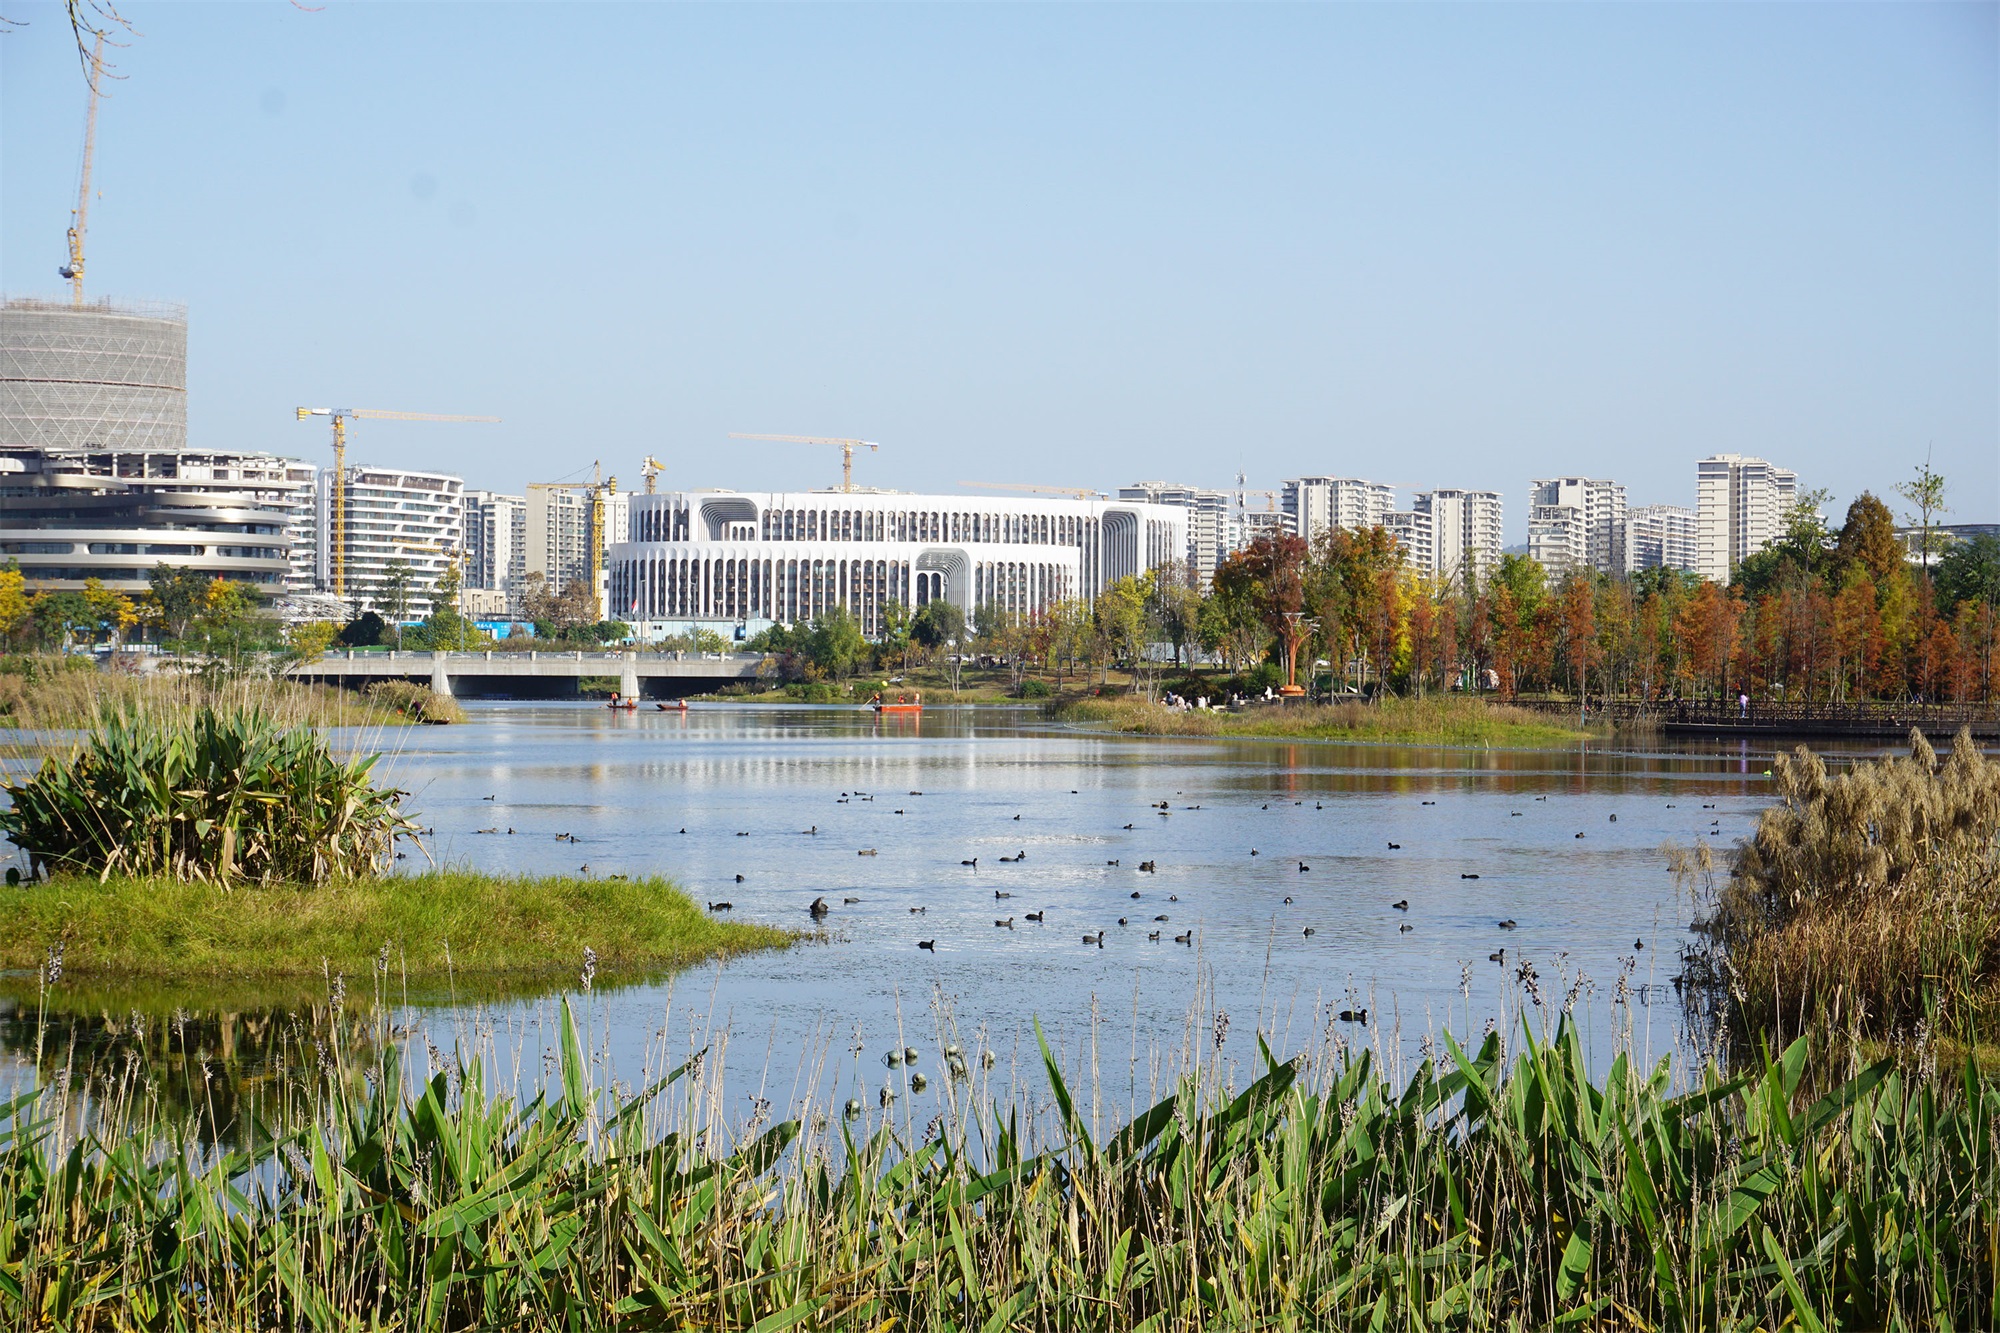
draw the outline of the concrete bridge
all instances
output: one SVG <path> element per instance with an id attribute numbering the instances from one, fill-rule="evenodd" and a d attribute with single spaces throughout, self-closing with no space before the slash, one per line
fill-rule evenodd
<path id="1" fill-rule="evenodd" d="M 671 699 L 711 691 L 732 683 L 757 680 L 764 658 L 758 654 L 715 656 L 640 653 L 631 651 L 549 651 L 481 652 L 336 650 L 288 672 L 293 679 L 362 688 L 376 680 L 402 679 L 425 685 L 442 694 L 531 698 L 576 698 L 582 678 L 615 678 L 619 693 L 633 697 Z"/>

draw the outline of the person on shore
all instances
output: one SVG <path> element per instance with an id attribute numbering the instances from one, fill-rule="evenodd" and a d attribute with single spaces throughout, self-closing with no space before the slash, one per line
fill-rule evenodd
<path id="1" fill-rule="evenodd" d="M 1749 700 L 1747 692 L 1739 692 L 1739 718 L 1747 719 Z"/>

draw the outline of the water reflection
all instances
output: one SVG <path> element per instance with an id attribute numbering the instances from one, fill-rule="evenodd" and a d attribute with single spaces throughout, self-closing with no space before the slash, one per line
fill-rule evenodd
<path id="1" fill-rule="evenodd" d="M 1747 832 L 1764 797 L 1770 750 L 1742 742 L 1603 744 L 1524 750 L 1127 737 L 1049 725 L 1033 709 L 929 708 L 919 726 L 851 709 L 744 706 L 624 714 L 585 705 L 473 704 L 474 724 L 390 735 L 389 777 L 409 790 L 440 859 L 507 871 L 669 875 L 700 902 L 733 902 L 734 916 L 803 928 L 815 896 L 833 904 L 828 945 L 757 956 L 591 999 L 591 1021 L 620 1068 L 639 1068 L 680 1025 L 728 1031 L 731 1073 L 750 1088 L 785 1080 L 866 1092 L 881 1072 L 851 1050 L 932 1025 L 937 1012 L 1001 1050 L 1018 1050 L 1037 1017 L 1059 1048 L 1092 1059 L 1107 1026 L 1123 1034 L 1132 1061 L 1187 1040 L 1195 997 L 1237 1015 L 1237 1030 L 1285 1031 L 1365 1007 L 1383 1044 L 1412 1052 L 1443 1026 L 1462 1032 L 1503 1020 L 1528 963 L 1544 992 L 1571 998 L 1605 1041 L 1627 1021 L 1608 1009 L 1622 990 L 1642 1049 L 1670 1050 L 1680 1033 L 1670 985 L 1688 919 L 1658 850 L 1664 841 L 1728 843 Z M 143 1025 L 145 1050 L 177 1050 L 183 1099 L 206 1101 L 217 1078 L 243 1087 L 373 1032 L 380 1016 L 352 1012 L 330 1027 L 324 994 L 269 1000 L 181 997 L 174 1006 L 202 1015 L 193 1046 L 164 1046 L 157 1006 Z M 509 995 L 459 992 L 418 1020 L 440 1047 L 485 1024 L 523 1025 L 547 1007 Z M 70 1008 L 74 1046 L 116 1073 L 127 1020 L 122 1001 Z M 47 1055 L 24 1054 L 18 1008 L 5 1047 L 48 1073 Z"/>

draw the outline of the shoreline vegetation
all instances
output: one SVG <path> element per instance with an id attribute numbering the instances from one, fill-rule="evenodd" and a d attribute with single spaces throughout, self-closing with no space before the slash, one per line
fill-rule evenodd
<path id="1" fill-rule="evenodd" d="M 277 985 L 306 982 L 323 992 L 325 977 L 339 973 L 362 985 L 377 975 L 432 991 L 459 979 L 471 986 L 573 983 L 590 949 L 599 980 L 610 985 L 757 949 L 786 946 L 798 937 L 775 928 L 715 921 L 667 880 L 495 875 L 462 868 L 416 874 L 355 878 L 308 886 L 284 883 L 225 886 L 158 876 L 95 879 L 69 876 L 0 889 L 10 928 L 0 938 L 0 971 L 32 973 L 59 956 L 61 975 L 87 985 L 239 982 Z"/>
<path id="2" fill-rule="evenodd" d="M 325 728 L 379 728 L 431 722 L 463 722 L 467 716 L 456 701 L 404 680 L 376 682 L 366 693 L 272 678 L 161 672 L 148 675 L 101 669 L 86 659 L 17 656 L 0 659 L 0 731 L 59 731 L 88 729 L 102 712 L 122 710 L 181 711 L 206 707 L 261 707 L 285 723 Z"/>
<path id="3" fill-rule="evenodd" d="M 1583 728 L 1558 722 L 1547 714 L 1461 697 L 1385 698 L 1373 703 L 1349 702 L 1328 705 L 1292 704 L 1233 712 L 1182 711 L 1139 700 L 1087 699 L 1058 701 L 1045 710 L 1052 720 L 1107 727 L 1122 733 L 1159 736 L 1354 741 L 1462 746 L 1527 747 L 1609 737 L 1612 729 L 1598 723 Z"/>
<path id="4" fill-rule="evenodd" d="M 0 1107 L 0 1194 L 15 1202 L 0 1233 L 0 1313 L 37 1326 L 368 1328 L 1054 1329 L 1093 1333 L 1221 1328 L 1989 1328 L 2000 1311 L 1989 1239 L 2000 1227 L 2000 1091 L 1970 1070 L 1938 1080 L 1872 1064 L 1817 1092 L 1804 1039 L 1730 1078 L 1709 1067 L 1686 1092 L 1626 1054 L 1593 1078 L 1574 1027 L 1554 1018 L 1444 1049 L 1397 1075 L 1326 1025 L 1301 1053 L 1280 1059 L 1259 1034 L 1196 1030 L 1123 1128 L 1092 1132 L 1102 1086 L 1042 1050 L 1031 1088 L 975 1036 L 963 1051 L 945 1031 L 907 1051 L 868 1100 L 816 1084 L 742 1116 L 712 1045 L 621 1084 L 607 1047 L 564 997 L 538 1089 L 489 1085 L 488 1050 L 383 1050 L 372 1062 L 325 1047 L 316 1066 L 265 1086 L 272 1105 L 251 1116 L 203 1091 L 204 1069 L 182 1066 L 188 1089 L 160 1090 L 134 1060 L 68 1078 L 60 1041 L 41 1052 L 45 1087 Z M 511 1065 L 534 1063 L 518 1034 Z"/>

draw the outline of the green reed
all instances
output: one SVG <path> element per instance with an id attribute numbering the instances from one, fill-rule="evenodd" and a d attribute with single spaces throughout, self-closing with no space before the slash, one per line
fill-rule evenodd
<path id="1" fill-rule="evenodd" d="M 592 1085 L 601 1054 L 585 1047 L 565 1001 L 547 1086 L 532 1097 L 488 1090 L 482 1063 L 457 1058 L 421 1081 L 389 1050 L 364 1075 L 303 1082 L 300 1127 L 228 1152 L 191 1141 L 182 1120 L 109 1097 L 85 1116 L 61 1081 L 0 1109 L 0 1308 L 11 1327 L 140 1328 L 1304 1329 L 1989 1327 L 2000 1321 L 1992 1248 L 2000 1231 L 1995 1092 L 1975 1076 L 1913 1079 L 1883 1063 L 1858 1071 L 1822 1098 L 1805 1093 L 1803 1042 L 1736 1078 L 1708 1069 L 1690 1091 L 1621 1055 L 1593 1081 L 1574 1029 L 1457 1045 L 1397 1084 L 1337 1042 L 1282 1060 L 1259 1038 L 1256 1077 L 1239 1089 L 1207 1059 L 1110 1137 L 1094 1137 L 1058 1062 L 1042 1044 L 1051 1114 L 981 1096 L 982 1052 L 935 1051 L 940 1111 L 929 1124 L 851 1103 L 777 1122 L 725 1123 L 719 1061 L 696 1056 L 634 1093 Z"/>
<path id="2" fill-rule="evenodd" d="M 32 777 L 0 784 L 11 803 L 0 815 L 0 832 L 51 873 L 172 877 L 227 883 L 238 878 L 308 884 L 376 873 L 388 865 L 397 837 L 417 830 L 400 810 L 401 792 L 373 784 L 374 756 L 342 760 L 313 726 L 278 716 L 259 705 L 205 702 L 191 708 L 115 706 L 100 711 L 85 738 L 71 751 L 49 754 Z"/>

